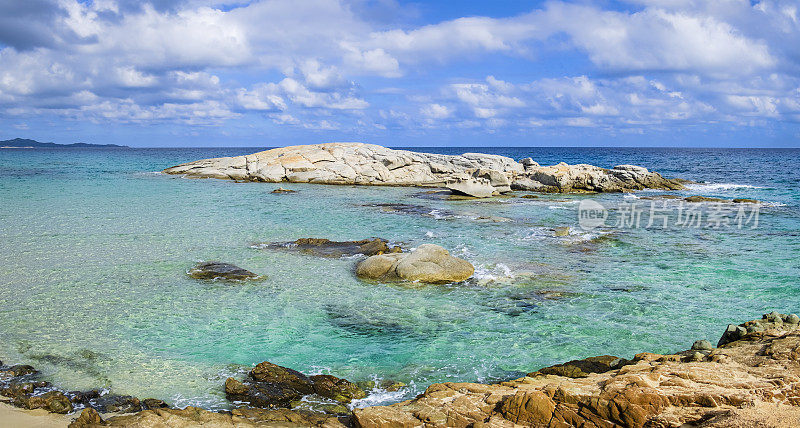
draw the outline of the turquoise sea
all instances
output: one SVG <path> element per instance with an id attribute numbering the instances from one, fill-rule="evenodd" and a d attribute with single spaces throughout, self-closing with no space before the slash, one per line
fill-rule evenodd
<path id="1" fill-rule="evenodd" d="M 125 149 L 1 150 L 0 164 L 0 361 L 32 363 L 57 385 L 70 390 L 103 387 L 120 394 L 162 398 L 177 406 L 226 407 L 223 380 L 265 360 L 309 373 L 329 373 L 355 381 L 382 378 L 406 382 L 410 387 L 396 393 L 375 394 L 355 404 L 361 406 L 409 399 L 434 381 L 501 381 L 565 360 L 603 354 L 630 357 L 641 351 L 672 352 L 687 349 L 696 338 L 716 341 L 728 323 L 749 320 L 774 309 L 784 313 L 800 312 L 800 150 L 576 148 L 424 148 L 415 150 L 444 153 L 485 152 L 521 158 L 531 156 L 541 164 L 588 163 L 609 167 L 619 164 L 638 164 L 665 174 L 701 182 L 675 194 L 760 199 L 757 225 L 751 211 L 740 229 L 733 221 L 720 227 L 678 226 L 679 200 L 658 201 L 658 208 L 667 212 L 668 227 L 615 227 L 612 223 L 589 231 L 578 227 L 579 202 L 592 199 L 608 209 L 610 218 L 621 217 L 634 205 L 649 211 L 652 197 L 666 192 L 647 191 L 629 195 L 540 195 L 538 199 L 502 198 L 474 201 L 440 199 L 422 189 L 280 184 L 299 193 L 271 194 L 278 184 L 185 179 L 156 173 L 166 167 L 196 159 L 252 153 L 260 148 L 188 149 Z M 329 259 L 251 248 L 256 243 L 289 241 L 304 237 L 350 240 L 378 236 L 409 247 L 435 242 L 476 265 L 476 277 L 464 284 L 437 286 L 365 283 L 353 277 L 357 258 Z M 237 284 L 191 280 L 185 272 L 197 262 L 208 260 L 228 261 L 267 277 L 261 282 Z M 571 227 L 567 236 L 555 236 L 557 227 Z M 375 205 L 389 203 L 407 204 L 391 210 Z M 511 219 L 502 223 L 478 218 L 491 216 Z"/>

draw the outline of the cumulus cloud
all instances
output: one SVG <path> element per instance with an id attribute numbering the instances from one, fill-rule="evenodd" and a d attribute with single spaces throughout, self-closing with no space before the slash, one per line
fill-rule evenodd
<path id="1" fill-rule="evenodd" d="M 800 10 L 792 0 L 733 0 L 699 1 L 630 0 L 631 8 L 610 10 L 584 2 L 551 1 L 524 14 L 500 18 L 473 16 L 422 25 L 398 24 L 393 15 L 419 16 L 393 0 L 374 2 L 358 0 L 265 0 L 251 1 L 153 0 L 146 2 L 123 0 L 32 0 L 21 2 L 0 0 L 0 112 L 17 116 L 48 116 L 102 122 L 216 124 L 250 115 L 280 126 L 325 130 L 451 127 L 496 129 L 505 127 L 580 126 L 626 127 L 653 124 L 726 121 L 741 124 L 756 118 L 778 121 L 797 121 L 800 109 Z M 548 67 L 539 68 L 542 55 L 582 55 L 589 65 L 576 72 L 563 71 L 533 79 L 525 76 L 530 68 L 547 75 Z M 482 75 L 475 75 L 465 64 L 483 60 Z M 362 90 L 365 81 L 374 89 Z"/>

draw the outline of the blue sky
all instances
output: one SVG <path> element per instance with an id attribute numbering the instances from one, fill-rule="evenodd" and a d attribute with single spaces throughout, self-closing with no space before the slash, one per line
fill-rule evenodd
<path id="1" fill-rule="evenodd" d="M 131 0 L 0 0 L 0 139 L 26 137 L 55 142 L 115 143 L 136 146 L 271 146 L 338 141 L 360 141 L 392 146 L 673 146 L 800 147 L 800 7 L 795 0 L 763 0 L 502 1 L 292 0 L 233 1 L 197 0 L 155 0 L 149 3 Z"/>

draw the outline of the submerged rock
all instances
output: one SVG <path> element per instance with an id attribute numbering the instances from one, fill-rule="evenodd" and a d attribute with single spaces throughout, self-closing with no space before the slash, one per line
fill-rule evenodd
<path id="1" fill-rule="evenodd" d="M 570 227 L 556 227 L 554 230 L 554 236 L 558 237 L 562 237 L 567 236 L 570 234 Z"/>
<path id="2" fill-rule="evenodd" d="M 551 192 L 615 192 L 653 188 L 676 190 L 683 188 L 680 180 L 670 180 L 641 167 L 630 165 L 619 165 L 610 170 L 586 164 L 543 166 L 528 158 L 519 163 L 508 157 L 476 153 L 467 153 L 457 156 L 413 152 L 360 143 L 328 143 L 279 148 L 242 156 L 200 160 L 168 168 L 162 172 L 169 174 L 180 174 L 190 178 L 210 178 L 270 182 L 294 182 L 349 185 L 382 185 L 436 187 L 447 187 L 456 192 L 476 197 L 484 197 L 507 192 L 512 189 Z"/>
<path id="3" fill-rule="evenodd" d="M 694 203 L 703 202 L 731 202 L 729 201 L 724 199 L 712 197 L 708 197 L 696 195 L 695 195 L 684 198 L 684 201 Z"/>
<path id="4" fill-rule="evenodd" d="M 368 256 L 387 253 L 398 253 L 403 251 L 399 246 L 390 246 L 387 240 L 376 238 L 367 239 L 356 241 L 332 241 L 327 239 L 315 238 L 302 238 L 292 242 L 282 243 L 259 244 L 254 246 L 256 248 L 265 249 L 277 249 L 284 250 L 321 257 L 332 258 L 339 258 L 345 256 L 352 256 L 360 254 Z"/>
<path id="5" fill-rule="evenodd" d="M 428 283 L 446 283 L 463 281 L 471 277 L 474 272 L 474 267 L 468 261 L 451 256 L 448 251 L 440 246 L 432 244 L 423 244 L 413 251 L 408 253 L 376 255 L 368 258 L 358 264 L 356 271 L 357 276 L 367 279 L 384 280 L 399 280 L 416 281 Z"/>
<path id="6" fill-rule="evenodd" d="M 219 279 L 239 281 L 258 278 L 258 275 L 254 273 L 234 265 L 226 263 L 212 261 L 208 262 L 199 263 L 193 268 L 186 273 L 191 277 L 197 279 L 212 280 Z"/>
<path id="7" fill-rule="evenodd" d="M 285 189 L 281 187 L 278 188 L 273 190 L 271 193 L 276 194 L 296 193 L 298 192 L 295 190 Z"/>
<path id="8" fill-rule="evenodd" d="M 349 334 L 384 340 L 407 340 L 412 337 L 421 340 L 431 337 L 434 332 L 418 330 L 418 324 L 411 321 L 400 319 L 389 314 L 361 307 L 329 303 L 324 306 L 331 325 L 344 330 Z"/>

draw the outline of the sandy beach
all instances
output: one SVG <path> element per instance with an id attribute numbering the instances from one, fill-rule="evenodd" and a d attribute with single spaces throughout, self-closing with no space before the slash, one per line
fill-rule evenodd
<path id="1" fill-rule="evenodd" d="M 4 402 L 0 402 L 0 425 L 4 427 L 13 428 L 61 428 L 65 427 L 71 422 L 74 417 L 70 415 L 65 415 L 50 413 L 43 409 L 31 410 L 25 410 L 14 407 Z"/>

